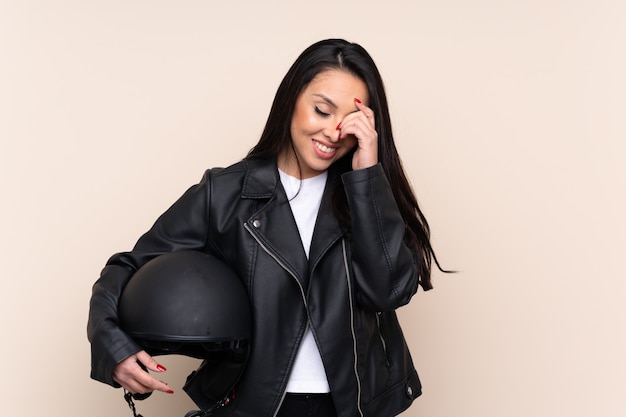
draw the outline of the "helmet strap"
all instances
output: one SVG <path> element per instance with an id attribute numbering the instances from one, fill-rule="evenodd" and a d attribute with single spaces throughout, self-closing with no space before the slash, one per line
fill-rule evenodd
<path id="1" fill-rule="evenodd" d="M 233 388 L 228 396 L 227 396 L 212 407 L 206 410 L 192 410 L 185 414 L 185 417 L 211 417 L 215 409 L 228 405 L 232 400 L 235 396 L 235 391 Z M 135 404 L 133 398 L 133 394 L 124 388 L 124 398 L 132 412 L 133 417 L 143 417 L 142 415 L 137 413 Z"/>
<path id="2" fill-rule="evenodd" d="M 211 417 L 216 409 L 229 405 L 231 401 L 235 398 L 235 392 L 234 387 L 226 397 L 225 397 L 217 403 L 205 410 L 192 410 L 187 413 L 184 417 Z"/>
<path id="3" fill-rule="evenodd" d="M 204 411 L 198 410 L 192 410 L 185 414 L 185 417 L 208 417 L 212 415 L 213 414 L 211 410 Z"/>
<path id="4" fill-rule="evenodd" d="M 124 390 L 124 398 L 128 404 L 132 412 L 134 417 L 144 417 L 140 414 L 137 414 L 135 405 L 133 399 L 133 394 L 125 389 Z"/>

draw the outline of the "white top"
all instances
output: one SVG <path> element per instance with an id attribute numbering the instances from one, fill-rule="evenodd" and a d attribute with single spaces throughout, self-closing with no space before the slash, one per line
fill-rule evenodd
<path id="1" fill-rule="evenodd" d="M 280 178 L 289 200 L 291 209 L 294 216 L 305 252 L 308 259 L 311 240 L 327 177 L 326 172 L 314 177 L 301 180 L 291 176 L 279 170 Z M 330 389 L 318 348 L 310 328 L 307 328 L 305 335 L 299 348 L 286 390 L 293 393 L 328 393 Z"/>

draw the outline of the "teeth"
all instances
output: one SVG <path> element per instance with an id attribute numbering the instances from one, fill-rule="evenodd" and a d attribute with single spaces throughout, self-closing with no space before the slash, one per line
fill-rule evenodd
<path id="1" fill-rule="evenodd" d="M 335 148 L 328 147 L 318 142 L 316 142 L 316 147 L 321 151 L 325 153 L 333 153 L 335 150 Z"/>

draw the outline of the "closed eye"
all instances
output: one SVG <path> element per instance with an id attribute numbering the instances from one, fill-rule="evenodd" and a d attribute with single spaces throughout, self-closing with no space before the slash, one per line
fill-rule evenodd
<path id="1" fill-rule="evenodd" d="M 319 107 L 315 106 L 315 112 L 324 117 L 326 117 L 330 115 L 329 113 L 326 113 L 320 110 Z"/>

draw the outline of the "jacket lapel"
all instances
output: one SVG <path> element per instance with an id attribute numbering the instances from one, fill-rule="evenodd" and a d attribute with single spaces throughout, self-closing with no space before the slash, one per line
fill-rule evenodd
<path id="1" fill-rule="evenodd" d="M 311 271 L 329 247 L 343 235 L 343 229 L 334 215 L 332 204 L 332 195 L 336 181 L 342 181 L 334 168 L 330 170 L 316 222 L 309 253 L 309 259 L 307 259 L 293 214 L 284 190 L 280 181 L 276 163 L 272 160 L 248 160 L 248 167 L 242 191 L 242 198 L 259 200 L 258 210 L 248 219 L 249 230 L 270 253 L 291 272 L 305 289 L 308 287 L 309 276 Z"/>
<path id="2" fill-rule="evenodd" d="M 311 270 L 316 265 L 320 258 L 333 243 L 343 235 L 343 230 L 334 214 L 334 210 L 332 206 L 332 196 L 336 182 L 341 180 L 332 168 L 329 173 L 322 200 L 318 214 L 312 239 L 311 246 L 309 252 L 309 263 Z"/>
<path id="3" fill-rule="evenodd" d="M 247 221 L 248 229 L 265 249 L 295 277 L 305 289 L 308 284 L 308 262 L 290 206 L 284 190 L 280 181 L 275 161 L 259 160 L 248 160 L 248 167 L 242 190 L 242 198 L 259 200 L 258 208 Z"/>

